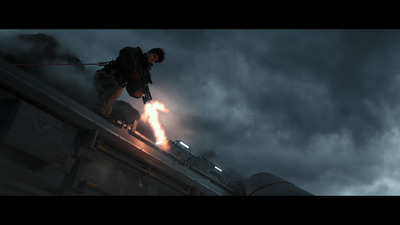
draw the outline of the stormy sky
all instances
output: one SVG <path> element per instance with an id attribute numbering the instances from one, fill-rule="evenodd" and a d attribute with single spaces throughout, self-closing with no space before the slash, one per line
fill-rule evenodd
<path id="1" fill-rule="evenodd" d="M 158 47 L 164 48 L 166 55 L 165 61 L 160 64 L 156 63 L 151 71 L 153 83 L 149 86 L 154 100 L 162 101 L 170 110 L 167 114 L 160 113 L 162 122 L 169 140 L 181 139 L 188 143 L 194 155 L 207 154 L 214 163 L 226 168 L 232 168 L 246 178 L 255 173 L 265 171 L 283 178 L 316 195 L 400 195 L 400 174 L 398 168 L 400 144 L 400 30 L 322 29 L 175 29 L 104 29 L 50 30 L 0 30 L 0 52 L 3 56 L 7 53 L 23 54 L 42 51 L 15 37 L 19 34 L 35 34 L 42 33 L 54 38 L 58 43 L 56 57 L 48 58 L 46 62 L 71 62 L 94 63 L 115 59 L 120 49 L 127 46 L 140 47 L 145 51 Z M 72 97 L 79 93 L 81 104 L 89 104 L 96 99 L 92 79 L 97 66 L 88 66 L 84 68 L 59 66 L 40 68 L 46 74 L 43 79 L 51 80 L 58 89 L 65 89 Z M 143 111 L 142 99 L 132 99 L 125 90 L 119 99 L 128 102 L 142 114 Z"/>

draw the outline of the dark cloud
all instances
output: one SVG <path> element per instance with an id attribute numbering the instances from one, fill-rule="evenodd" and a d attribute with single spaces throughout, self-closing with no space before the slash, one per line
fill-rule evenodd
<path id="1" fill-rule="evenodd" d="M 215 38 L 210 46 L 219 46 L 192 56 L 199 60 L 185 67 L 190 78 L 180 79 L 180 84 L 194 109 L 182 122 L 187 127 L 200 135 L 191 136 L 194 145 L 207 149 L 216 149 L 216 160 L 235 162 L 245 172 L 248 168 L 248 159 L 252 158 L 252 167 L 266 168 L 295 180 L 301 177 L 311 182 L 333 173 L 335 177 L 331 183 L 344 179 L 342 188 L 353 183 L 368 183 L 380 174 L 374 169 L 383 165 L 382 151 L 385 147 L 383 142 L 371 150 L 371 140 L 380 140 L 387 129 L 386 116 L 387 110 L 396 110 L 398 68 L 396 62 L 399 45 L 398 40 L 399 31 L 361 30 L 296 30 L 292 31 L 242 31 L 211 31 Z M 299 163 L 297 150 L 310 156 Z M 328 149 L 329 153 L 323 159 L 318 151 L 323 148 Z M 340 158 L 342 148 L 349 154 Z M 361 161 L 356 154 L 362 154 Z M 250 35 L 253 42 L 248 42 Z M 188 87 L 195 89 L 193 93 Z M 248 152 L 255 151 L 254 155 Z"/>
<path id="2" fill-rule="evenodd" d="M 160 116 L 170 139 L 181 139 L 190 144 L 194 154 L 204 154 L 222 166 L 233 168 L 245 177 L 261 171 L 267 171 L 290 181 L 314 194 L 387 194 L 400 193 L 396 163 L 400 120 L 398 99 L 400 34 L 399 30 L 247 30 L 125 30 L 63 31 L 51 31 L 62 46 L 52 48 L 58 49 L 58 55 L 69 54 L 90 61 L 110 60 L 117 56 L 119 49 L 126 46 L 140 46 L 146 51 L 153 47 L 163 47 L 167 53 L 166 60 L 152 68 L 153 85 L 149 86 L 154 99 L 160 100 L 170 109 L 170 113 Z M 94 71 L 86 69 L 84 86 L 77 89 L 91 91 L 91 81 Z M 131 100 L 124 92 L 120 99 L 128 102 L 141 113 L 143 105 L 141 101 Z M 1 49 L 14 49 L 14 54 L 22 51 L 12 44 Z M 64 77 L 74 73 L 59 72 Z"/>
<path id="3" fill-rule="evenodd" d="M 254 83 L 255 87 L 246 97 L 250 107 L 255 110 L 267 114 L 266 118 L 273 118 L 279 127 L 290 130 L 294 135 L 290 142 L 295 145 L 302 144 L 307 144 L 308 139 L 317 134 L 330 133 L 343 129 L 350 129 L 356 145 L 361 148 L 367 139 L 382 131 L 380 115 L 369 108 L 391 99 L 384 98 L 397 93 L 387 93 L 391 86 L 397 66 L 393 65 L 394 60 L 393 56 L 394 49 L 398 47 L 397 40 L 398 32 L 392 32 L 383 34 L 379 31 L 318 31 L 314 30 L 308 31 L 301 30 L 282 32 L 269 39 L 269 47 L 258 53 L 250 54 L 252 59 L 256 60 L 257 69 L 267 71 L 259 74 Z M 393 68 L 395 71 L 390 71 L 386 68 Z M 377 66 L 381 68 L 372 68 Z"/>

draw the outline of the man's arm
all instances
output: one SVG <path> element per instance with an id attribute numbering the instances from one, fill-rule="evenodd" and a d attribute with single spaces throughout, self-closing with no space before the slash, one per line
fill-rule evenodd
<path id="1" fill-rule="evenodd" d="M 139 60 L 141 55 L 143 54 L 140 48 L 124 47 L 126 48 L 121 49 L 119 55 L 120 53 L 119 59 L 120 57 L 120 64 L 125 71 L 128 75 L 128 84 L 126 88 L 131 97 L 139 98 L 136 91 L 141 89 L 143 93 L 142 98 L 144 105 L 147 102 L 153 100 L 147 83 L 152 83 L 151 78 L 150 72 L 144 69 L 141 65 Z"/>

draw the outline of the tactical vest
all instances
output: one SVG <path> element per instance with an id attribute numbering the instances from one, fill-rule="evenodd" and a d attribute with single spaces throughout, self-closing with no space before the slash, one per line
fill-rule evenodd
<path id="1" fill-rule="evenodd" d="M 121 49 L 118 56 L 112 66 L 116 69 L 115 79 L 123 86 L 125 86 L 128 93 L 131 97 L 140 98 L 148 89 L 148 83 L 152 83 L 150 71 L 152 65 L 148 63 L 146 54 L 143 54 L 142 50 L 138 47 L 135 48 L 131 47 L 126 47 Z"/>

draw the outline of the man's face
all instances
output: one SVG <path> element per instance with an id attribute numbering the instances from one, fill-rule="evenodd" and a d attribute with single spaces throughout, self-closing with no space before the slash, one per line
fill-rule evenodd
<path id="1" fill-rule="evenodd" d="M 149 63 L 153 64 L 157 62 L 158 62 L 158 55 L 153 53 L 147 53 L 147 58 Z"/>

